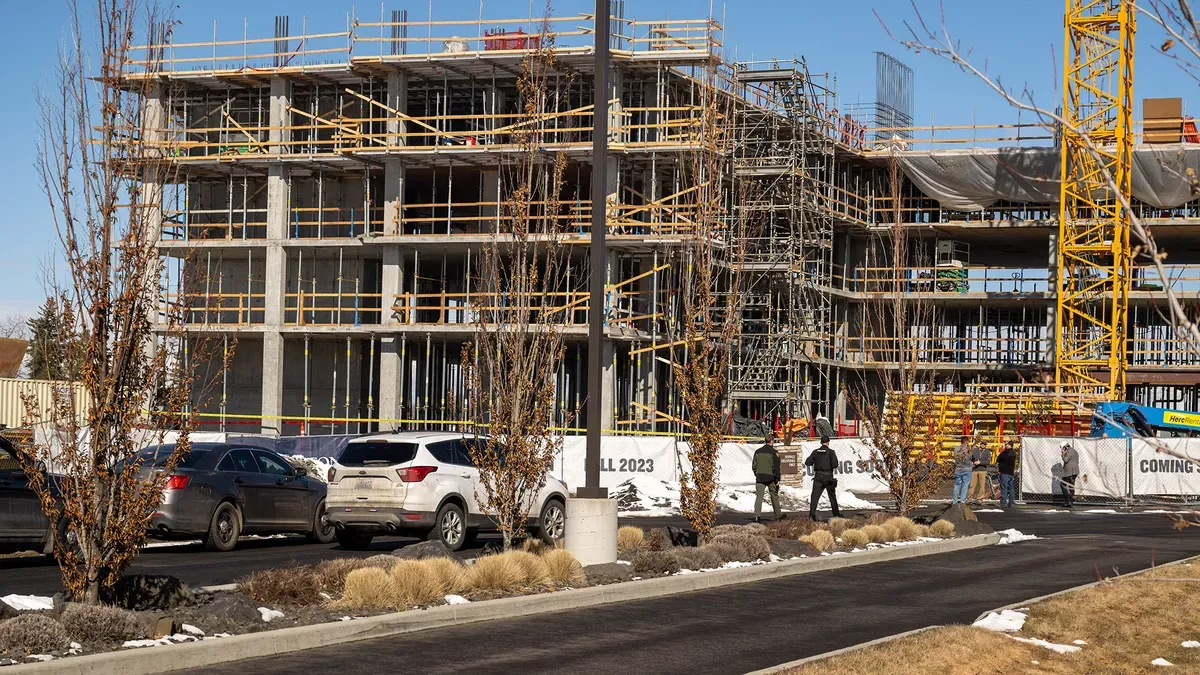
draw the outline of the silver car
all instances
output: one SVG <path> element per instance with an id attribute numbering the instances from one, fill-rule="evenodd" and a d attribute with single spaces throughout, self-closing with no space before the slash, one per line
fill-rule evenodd
<path id="1" fill-rule="evenodd" d="M 242 534 L 304 533 L 314 542 L 331 543 L 335 536 L 334 528 L 325 517 L 326 483 L 307 475 L 305 468 L 293 466 L 279 454 L 260 448 L 226 444 L 194 443 L 168 478 L 163 493 L 163 501 L 151 517 L 150 533 L 163 538 L 202 538 L 210 550 L 231 551 Z M 143 472 L 162 471 L 175 449 L 174 444 L 146 447 L 141 452 Z"/>

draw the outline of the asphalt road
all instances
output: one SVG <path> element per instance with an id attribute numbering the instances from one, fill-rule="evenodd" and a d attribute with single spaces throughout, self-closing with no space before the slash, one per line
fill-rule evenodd
<path id="1" fill-rule="evenodd" d="M 264 675 L 300 672 L 376 673 L 385 662 L 407 671 L 434 673 L 473 672 L 669 673 L 738 674 L 929 625 L 970 622 L 986 610 L 1096 580 L 1098 576 L 1130 571 L 1200 553 L 1200 536 L 1190 532 L 1173 532 L 1164 516 L 1026 512 L 979 515 L 999 530 L 1011 527 L 1043 537 L 1034 541 L 871 565 L 582 610 L 448 628 L 240 662 L 193 672 Z"/>

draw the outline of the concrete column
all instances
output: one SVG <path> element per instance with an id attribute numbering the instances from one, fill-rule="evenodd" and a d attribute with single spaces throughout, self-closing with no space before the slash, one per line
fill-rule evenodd
<path id="1" fill-rule="evenodd" d="M 616 536 L 618 526 L 617 511 L 617 503 L 615 499 L 590 499 L 568 498 L 566 506 L 566 514 L 564 526 L 564 538 L 565 548 L 584 566 L 616 562 L 617 557 Z"/>
<path id="2" fill-rule="evenodd" d="M 401 385 L 404 365 L 400 357 L 401 334 L 386 334 L 381 337 L 380 351 L 378 416 L 382 420 L 401 418 Z M 403 291 L 404 275 L 402 251 L 399 246 L 387 246 L 382 252 L 381 291 L 385 307 L 395 303 L 395 296 Z M 393 325 L 399 320 L 407 320 L 407 317 L 399 317 L 394 313 L 390 313 L 391 318 L 384 321 L 385 325 Z M 391 429 L 393 425 L 381 423 L 380 430 Z"/>
<path id="3" fill-rule="evenodd" d="M 292 84 L 282 76 L 275 76 L 271 78 L 270 89 L 270 105 L 269 109 L 270 125 L 268 136 L 268 141 L 272 148 L 273 154 L 285 154 L 290 151 L 283 145 L 291 141 L 292 135 L 290 130 L 292 115 L 289 108 L 292 95 Z"/>
<path id="4" fill-rule="evenodd" d="M 149 244 L 157 244 L 161 238 L 163 218 L 163 185 L 159 167 L 152 160 L 147 166 L 142 184 L 143 218 L 143 230 L 141 236 Z M 151 160 L 162 155 L 162 151 L 153 147 L 154 143 L 165 141 L 167 121 L 163 89 L 161 85 L 155 85 L 151 90 L 146 101 L 143 136 L 152 146 L 146 153 Z M 147 292 L 150 296 L 148 304 L 148 320 L 152 326 L 158 324 L 161 299 L 160 279 L 157 265 L 149 268 Z"/>
<path id="5" fill-rule="evenodd" d="M 403 231 L 399 222 L 403 207 L 405 168 L 400 158 L 387 158 L 385 162 L 384 197 L 384 235 L 396 235 Z M 402 114 L 407 112 L 407 93 L 408 77 L 403 74 L 395 72 L 388 74 L 386 106 Z M 406 138 L 403 134 L 407 132 L 408 126 L 406 122 L 400 120 L 398 114 L 389 112 L 390 119 L 387 125 L 388 136 L 387 141 L 389 148 L 397 147 L 406 145 Z"/>
<path id="6" fill-rule="evenodd" d="M 284 427 L 278 418 L 283 415 L 284 340 L 280 330 L 284 322 L 286 258 L 281 242 L 287 238 L 287 223 L 289 207 L 288 172 L 283 165 L 268 166 L 266 234 L 267 238 L 264 273 L 265 287 L 262 371 L 262 433 L 280 435 Z M 290 131 L 283 128 L 290 125 L 291 115 L 287 108 L 290 103 L 291 87 L 287 79 L 277 76 L 271 80 L 269 142 L 275 155 L 288 151 L 281 145 L 291 140 Z"/>
<path id="7" fill-rule="evenodd" d="M 601 421 L 603 431 L 615 430 L 615 423 L 617 415 L 617 403 L 616 399 L 617 377 L 614 354 L 614 344 L 612 340 L 606 338 L 603 343 L 602 358 L 603 362 L 602 405 L 604 415 Z"/>
<path id="8" fill-rule="evenodd" d="M 500 202 L 500 174 L 498 166 L 495 170 L 485 169 L 482 174 L 481 202 Z M 491 221 L 480 221 L 478 226 L 482 232 L 490 232 L 498 229 L 498 223 L 499 211 L 498 207 L 481 207 L 481 216 L 491 216 Z"/>
<path id="9" fill-rule="evenodd" d="M 283 414 L 283 379 L 284 357 L 284 341 L 281 333 L 276 330 L 267 330 L 263 336 L 262 383 L 262 419 L 261 433 L 278 436 L 282 433 L 283 425 L 279 419 Z"/>

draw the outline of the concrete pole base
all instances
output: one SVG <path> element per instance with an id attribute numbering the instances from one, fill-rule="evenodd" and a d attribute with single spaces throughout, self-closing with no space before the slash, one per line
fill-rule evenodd
<path id="1" fill-rule="evenodd" d="M 567 498 L 564 536 L 566 549 L 584 566 L 615 562 L 617 558 L 617 501 L 610 499 Z"/>

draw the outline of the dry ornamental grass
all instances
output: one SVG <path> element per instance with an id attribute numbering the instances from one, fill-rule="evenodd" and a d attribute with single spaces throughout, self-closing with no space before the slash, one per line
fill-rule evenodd
<path id="1" fill-rule="evenodd" d="M 883 527 L 888 528 L 893 528 L 896 533 L 895 541 L 909 541 L 915 539 L 918 535 L 919 530 L 917 526 L 911 519 L 901 516 L 896 516 L 888 520 Z"/>
<path id="2" fill-rule="evenodd" d="M 631 554 L 645 547 L 646 542 L 644 532 L 641 527 L 628 526 L 624 526 L 619 528 L 617 535 L 617 547 L 619 552 Z"/>
<path id="3" fill-rule="evenodd" d="M 316 566 L 314 572 L 319 586 L 326 593 L 336 596 L 342 595 L 347 575 L 354 570 L 361 569 L 367 566 L 365 560 L 357 558 L 341 558 L 319 562 Z"/>
<path id="4" fill-rule="evenodd" d="M 848 548 L 860 548 L 866 546 L 871 540 L 869 536 L 861 529 L 848 529 L 843 532 L 841 536 L 841 543 Z"/>
<path id="5" fill-rule="evenodd" d="M 318 604 L 322 602 L 320 578 L 312 566 L 289 566 L 255 571 L 248 576 L 237 581 L 236 590 L 260 602 L 271 604 L 304 605 Z"/>
<path id="6" fill-rule="evenodd" d="M 421 562 L 432 572 L 438 583 L 441 595 L 458 593 L 466 589 L 467 576 L 465 567 L 455 560 L 447 558 L 430 558 Z"/>
<path id="7" fill-rule="evenodd" d="M 389 575 L 391 581 L 390 588 L 393 595 L 391 605 L 400 608 L 406 608 L 431 604 L 443 597 L 441 580 L 435 572 L 422 561 L 403 560 L 396 563 L 392 568 Z"/>
<path id="8" fill-rule="evenodd" d="M 800 541 L 808 544 L 819 551 L 824 552 L 832 551 L 836 546 L 836 542 L 832 534 L 826 530 L 816 530 L 800 538 Z"/>
<path id="9" fill-rule="evenodd" d="M 555 549 L 547 552 L 543 557 L 552 582 L 559 585 L 581 585 L 586 583 L 586 576 L 582 566 L 572 554 L 564 549 Z"/>
<path id="10" fill-rule="evenodd" d="M 525 551 L 510 551 L 499 555 L 510 556 L 521 570 L 523 585 L 531 587 L 539 587 L 549 585 L 550 581 L 550 573 L 544 560 L 541 556 Z"/>
<path id="11" fill-rule="evenodd" d="M 381 609 L 394 607 L 396 594 L 393 588 L 393 581 L 390 575 L 383 569 L 367 567 L 351 571 L 345 578 L 344 591 L 340 605 L 350 608 L 372 608 Z"/>
<path id="12" fill-rule="evenodd" d="M 872 524 L 868 524 L 859 529 L 866 535 L 871 543 L 884 543 L 887 541 L 888 531 L 880 525 Z"/>
<path id="13" fill-rule="evenodd" d="M 933 536 L 943 538 L 947 538 L 953 536 L 955 527 L 953 523 L 945 520 L 936 520 L 930 527 L 930 531 Z"/>
<path id="14" fill-rule="evenodd" d="M 473 589 L 504 592 L 514 591 L 521 587 L 525 578 L 525 572 L 521 565 L 512 557 L 506 554 L 480 556 L 467 570 L 467 586 Z"/>

